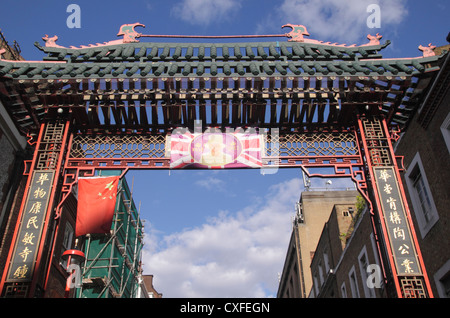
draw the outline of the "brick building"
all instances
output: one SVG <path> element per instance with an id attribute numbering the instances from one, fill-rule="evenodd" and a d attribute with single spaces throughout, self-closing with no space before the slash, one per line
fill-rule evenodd
<path id="1" fill-rule="evenodd" d="M 311 264 L 311 271 L 313 279 L 313 286 L 308 297 L 321 298 L 373 298 L 386 297 L 386 291 L 381 274 L 381 269 L 376 242 L 374 237 L 370 215 L 366 208 L 358 212 L 357 208 L 349 209 L 348 205 L 336 204 L 331 212 L 330 216 L 324 227 Z M 371 266 L 368 271 L 368 265 L 376 265 L 380 271 L 375 272 Z M 368 280 L 373 284 L 367 285 Z"/>
<path id="2" fill-rule="evenodd" d="M 153 285 L 153 275 L 142 275 L 143 289 L 146 294 L 146 296 L 144 297 L 142 298 L 162 298 L 162 293 L 157 292 Z"/>
<path id="3" fill-rule="evenodd" d="M 26 180 L 22 175 L 24 168 L 24 160 L 31 158 L 31 153 L 27 152 L 27 144 L 26 140 L 19 132 L 2 100 L 0 100 L 0 160 L 2 164 L 0 166 L 0 239 L 0 274 L 2 273 L 5 263 L 10 241 L 12 237 L 17 215 L 12 211 L 19 208 L 13 202 L 20 202 Z M 20 55 L 20 49 L 16 42 L 11 46 L 7 41 L 3 33 L 0 30 L 0 58 L 10 60 L 24 60 Z M 16 190 L 21 189 L 21 191 Z"/>
<path id="4" fill-rule="evenodd" d="M 395 147 L 396 154 L 404 157 L 404 165 L 405 171 L 402 178 L 418 239 L 434 296 L 439 297 L 450 297 L 450 238 L 449 233 L 450 211 L 450 110 L 450 55 L 447 54 L 445 61 L 434 82 L 430 84 L 430 88 L 423 102 L 419 106 L 407 130 L 400 138 Z M 437 55 L 446 50 L 450 50 L 450 45 L 434 49 Z"/>
<path id="5" fill-rule="evenodd" d="M 277 295 L 278 298 L 307 298 L 313 283 L 310 267 L 324 224 L 326 223 L 335 204 L 341 204 L 349 208 L 354 208 L 356 200 L 357 191 L 304 191 L 301 195 L 297 213 L 293 224 L 293 228 L 280 281 L 279 288 Z"/>

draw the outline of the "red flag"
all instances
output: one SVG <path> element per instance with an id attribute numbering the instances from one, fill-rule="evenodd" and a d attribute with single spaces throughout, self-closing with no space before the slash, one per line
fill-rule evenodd
<path id="1" fill-rule="evenodd" d="M 115 208 L 119 176 L 113 176 L 111 177 L 85 178 L 80 178 L 78 182 L 78 203 L 76 225 L 76 237 L 90 233 L 109 233 Z"/>

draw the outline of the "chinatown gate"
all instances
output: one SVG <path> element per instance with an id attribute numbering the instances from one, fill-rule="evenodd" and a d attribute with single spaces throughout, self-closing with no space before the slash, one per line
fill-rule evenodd
<path id="1" fill-rule="evenodd" d="M 63 204 L 81 177 L 94 176 L 100 169 L 121 170 L 123 175 L 130 169 L 260 168 L 262 173 L 273 173 L 280 168 L 301 167 L 306 174 L 313 168 L 332 168 L 331 174 L 309 174 L 309 176 L 350 177 L 368 204 L 385 283 L 392 297 L 433 297 L 414 229 L 401 180 L 402 160 L 394 154 L 392 144 L 406 128 L 424 91 L 439 69 L 441 57 L 434 54 L 431 46 L 418 48 L 424 52 L 415 58 L 384 59 L 380 53 L 390 42 L 380 43 L 381 35 L 368 36 L 368 44 L 348 45 L 311 40 L 305 26 L 289 24 L 290 33 L 258 36 L 181 36 L 145 35 L 134 31 L 141 23 L 120 26 L 118 40 L 78 47 L 66 47 L 56 44 L 57 37 L 44 36 L 45 47 L 36 42 L 35 46 L 46 54 L 42 61 L 16 61 L 0 60 L 0 97 L 16 126 L 34 150 L 33 158 L 25 163 L 26 187 L 16 225 L 0 287 L 2 298 L 14 288 L 25 290 L 24 297 L 35 297 L 38 289 L 45 292 L 60 218 Z M 143 37 L 216 38 L 213 42 L 190 43 L 182 42 L 140 42 Z M 244 38 L 283 37 L 288 40 L 268 42 L 248 42 Z M 228 38 L 236 38 L 235 42 L 223 41 Z"/>

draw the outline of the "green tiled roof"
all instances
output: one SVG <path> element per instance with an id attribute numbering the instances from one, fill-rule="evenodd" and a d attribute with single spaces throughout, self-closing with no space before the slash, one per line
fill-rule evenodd
<path id="1" fill-rule="evenodd" d="M 404 59 L 382 59 L 378 52 L 390 42 L 383 45 L 360 47 L 346 47 L 301 43 L 258 42 L 251 43 L 205 44 L 198 45 L 178 43 L 137 43 L 77 49 L 46 47 L 37 46 L 47 54 L 43 62 L 16 63 L 4 61 L 0 61 L 0 76 L 9 76 L 15 78 L 62 78 L 85 77 L 166 77 L 170 76 L 205 77 L 216 76 L 220 77 L 275 76 L 292 76 L 297 75 L 316 76 L 357 75 L 361 76 L 374 75 L 408 75 L 424 71 L 424 64 L 436 59 L 437 57 Z"/>
<path id="2" fill-rule="evenodd" d="M 381 57 L 378 52 L 389 45 L 391 41 L 387 41 L 383 44 L 368 46 L 338 46 L 326 44 L 299 43 L 293 42 L 269 42 L 203 43 L 131 43 L 115 45 L 101 45 L 79 48 L 42 47 L 37 41 L 34 45 L 47 54 L 44 60 L 64 60 L 76 62 L 82 62 L 86 61 L 93 62 L 126 61 L 198 61 L 221 60 L 274 60 L 279 59 L 300 60 L 326 60 L 335 59 L 352 60 L 360 58 L 372 58 Z"/>
<path id="3" fill-rule="evenodd" d="M 305 125 L 302 115 L 308 113 L 308 125 L 313 124 L 313 113 L 317 112 L 317 125 L 345 125 L 352 119 L 355 107 L 370 105 L 386 114 L 388 121 L 405 125 L 413 113 L 416 96 L 423 90 L 423 85 L 439 67 L 441 56 L 389 59 L 382 58 L 380 51 L 388 45 L 388 41 L 383 44 L 358 46 L 341 46 L 324 43 L 284 42 L 188 43 L 133 43 L 110 45 L 99 45 L 77 48 L 36 46 L 46 54 L 42 61 L 12 61 L 0 60 L 0 96 L 23 133 L 37 129 L 40 122 L 49 116 L 56 116 L 57 107 L 69 107 L 80 127 L 94 127 L 109 126 L 114 114 L 115 126 L 122 130 L 133 126 L 142 129 L 151 124 L 152 129 L 168 129 L 174 125 L 191 125 L 198 116 L 205 120 L 210 117 L 212 125 L 258 125 L 262 127 L 282 126 L 286 129 L 299 129 Z M 281 107 L 280 120 L 276 119 L 277 107 Z M 100 109 L 106 122 L 100 124 Z"/>
<path id="4" fill-rule="evenodd" d="M 183 63 L 167 62 L 143 62 L 125 63 L 121 62 L 101 63 L 63 63 L 22 63 L 0 62 L 0 76 L 6 76 L 16 78 L 62 78 L 85 77 L 136 77 L 201 76 L 208 77 L 212 76 L 243 77 L 252 76 L 311 75 L 321 76 L 328 75 L 357 75 L 361 76 L 368 75 L 408 75 L 423 72 L 425 68 L 423 64 L 435 60 L 433 57 L 424 59 L 394 60 L 385 61 L 381 60 L 367 61 L 339 61 L 335 62 L 303 61 L 252 61 L 188 62 Z"/>

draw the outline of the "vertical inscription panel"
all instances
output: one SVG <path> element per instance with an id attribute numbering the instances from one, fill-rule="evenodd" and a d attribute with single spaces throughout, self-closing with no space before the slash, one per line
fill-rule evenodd
<path id="1" fill-rule="evenodd" d="M 393 255 L 396 265 L 396 270 L 399 275 L 420 275 L 421 272 L 413 240 L 412 241 L 411 233 L 398 185 L 398 181 L 393 167 L 373 167 L 379 197 L 384 215 L 384 220 L 388 234 Z"/>
<path id="2" fill-rule="evenodd" d="M 43 223 L 45 219 L 54 177 L 54 171 L 45 170 L 47 171 L 34 171 L 27 197 L 27 200 L 23 211 L 20 229 L 17 238 L 7 279 L 10 282 L 24 282 L 31 281 L 37 253 L 40 243 L 43 227 Z"/>

